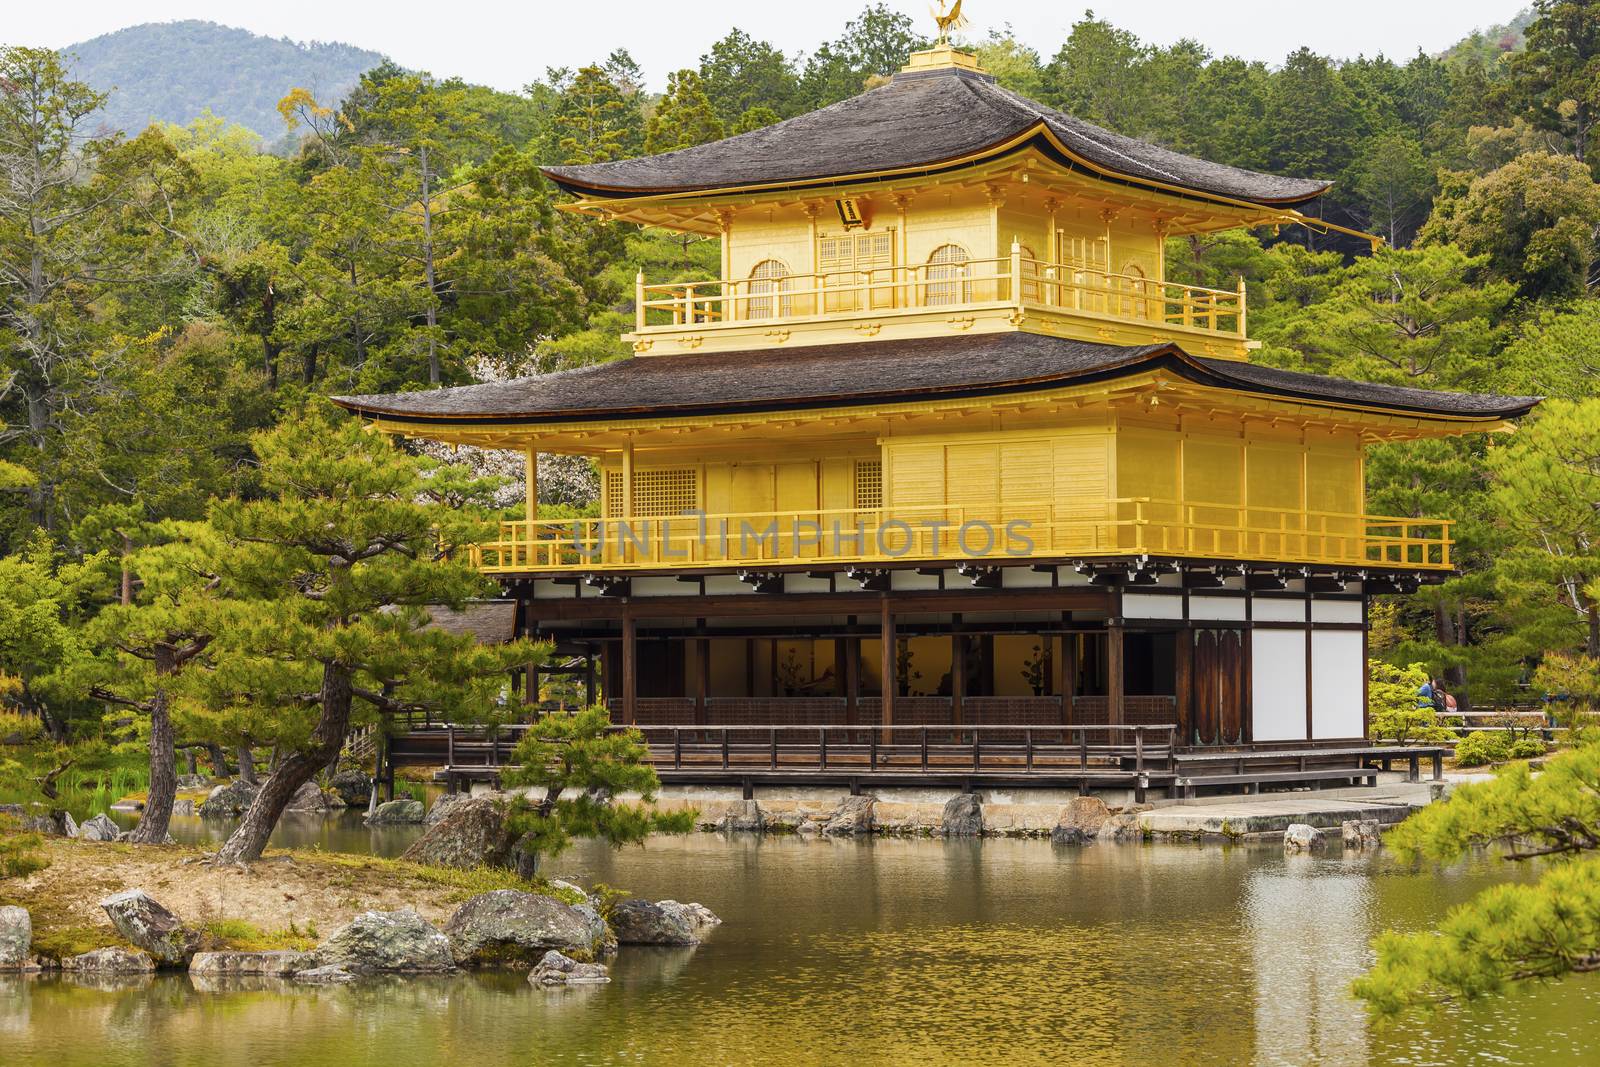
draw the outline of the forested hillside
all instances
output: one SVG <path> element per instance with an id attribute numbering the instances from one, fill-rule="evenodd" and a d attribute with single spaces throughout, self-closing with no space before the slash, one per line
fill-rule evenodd
<path id="1" fill-rule="evenodd" d="M 62 70 L 54 53 L 17 47 L 0 52 L 0 257 L 0 552 L 0 673 L 19 680 L 8 698 L 70 721 L 94 710 L 62 669 L 85 649 L 7 632 L 5 619 L 43 613 L 75 633 L 123 588 L 123 553 L 170 536 L 171 521 L 203 519 L 215 499 L 265 495 L 250 436 L 328 395 L 452 384 L 627 356 L 616 335 L 632 321 L 632 274 L 709 279 L 719 263 L 714 243 L 565 214 L 537 164 L 612 159 L 700 143 L 855 95 L 900 67 L 921 38 L 909 18 L 871 6 L 807 57 L 732 29 L 670 75 L 666 96 L 652 100 L 631 57 L 599 46 L 512 96 L 378 65 L 342 101 L 336 86 L 284 83 L 272 118 L 295 139 L 288 155 L 265 154 L 236 128 L 190 116 L 109 142 L 85 140 L 104 95 Z M 1380 610 L 1374 652 L 1448 671 L 1454 691 L 1481 701 L 1508 695 L 1555 651 L 1600 658 L 1600 302 L 1595 291 L 1600 159 L 1600 2 L 1540 0 L 1520 50 L 1509 44 L 1419 56 L 1340 58 L 1301 48 L 1274 66 L 1216 54 L 1194 40 L 1158 49 L 1102 20 L 1085 16 L 1063 41 L 1023 41 L 1000 35 L 971 43 L 1005 85 L 1093 122 L 1229 164 L 1336 180 L 1326 216 L 1383 236 L 1387 249 L 1309 231 L 1234 233 L 1174 242 L 1167 259 L 1184 278 L 1229 289 L 1245 279 L 1262 362 L 1428 388 L 1550 394 L 1558 398 L 1516 436 L 1375 448 L 1368 469 L 1373 513 L 1456 516 L 1462 576 Z M 592 472 L 570 462 L 540 478 L 554 505 L 592 507 Z M 516 460 L 464 455 L 451 460 L 516 475 Z M 1599 684 L 1593 659 L 1578 659 L 1565 686 Z M 164 94 L 165 82 L 117 73 L 119 85 Z M 43 158 L 47 181 L 19 164 Z"/>
<path id="2" fill-rule="evenodd" d="M 109 96 L 101 113 L 109 126 L 133 135 L 153 121 L 185 123 L 206 110 L 274 142 L 283 131 L 275 104 L 292 87 L 303 86 L 333 100 L 341 99 L 355 84 L 361 73 L 383 61 L 378 53 L 341 43 L 297 42 L 266 37 L 202 20 L 141 24 L 63 48 L 73 76 Z"/>

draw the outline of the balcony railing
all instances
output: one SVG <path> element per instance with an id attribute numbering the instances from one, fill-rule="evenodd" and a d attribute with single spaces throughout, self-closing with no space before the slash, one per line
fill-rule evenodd
<path id="1" fill-rule="evenodd" d="M 1451 568 L 1451 523 L 1447 520 L 1363 515 L 1200 502 L 1127 498 L 1095 502 L 794 511 L 503 522 L 499 539 L 469 547 L 474 565 L 489 573 L 568 572 L 920 560 L 1011 562 L 1082 555 L 1150 555 L 1442 570 Z"/>
<path id="2" fill-rule="evenodd" d="M 636 331 L 641 334 L 694 327 L 744 325 L 999 305 L 1042 310 L 1143 325 L 1151 324 L 1241 339 L 1246 336 L 1246 295 L 1243 281 L 1232 291 L 1185 285 L 1078 265 L 1039 261 L 1014 252 L 1011 256 L 952 264 L 920 264 L 851 271 L 691 282 L 648 283 L 640 275 L 636 296 Z"/>

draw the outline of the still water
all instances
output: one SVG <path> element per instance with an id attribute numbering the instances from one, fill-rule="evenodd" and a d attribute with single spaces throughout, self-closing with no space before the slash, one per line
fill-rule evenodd
<path id="1" fill-rule="evenodd" d="M 509 975 L 382 980 L 352 988 L 308 989 L 260 979 L 200 992 L 183 976 L 103 988 L 56 978 L 0 981 L 0 1065 L 127 1065 L 339 1065 L 747 1064 L 1076 1063 L 1100 1065 L 1261 1064 L 1600 1064 L 1600 982 L 1592 977 L 1534 989 L 1488 1006 L 1457 1009 L 1386 1031 L 1372 1027 L 1345 991 L 1379 928 L 1414 928 L 1503 874 L 1487 860 L 1442 872 L 1400 870 L 1384 859 L 1287 857 L 1272 847 L 1101 846 L 1061 850 L 1036 841 L 730 839 L 700 833 L 618 852 L 583 844 L 558 860 L 550 873 L 608 883 L 647 897 L 703 901 L 726 920 L 705 945 L 693 950 L 624 949 L 608 986 L 544 993 Z M 314 838 L 327 848 L 396 852 L 415 829 L 372 834 L 350 817 L 285 828 L 285 844 Z M 191 841 L 207 830 L 187 819 L 176 829 Z"/>

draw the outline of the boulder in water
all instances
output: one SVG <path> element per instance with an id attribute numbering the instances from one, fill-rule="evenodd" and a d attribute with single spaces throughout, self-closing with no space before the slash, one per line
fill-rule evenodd
<path id="1" fill-rule="evenodd" d="M 197 935 L 187 929 L 175 915 L 139 888 L 125 890 L 99 902 L 119 934 L 164 965 L 186 965 L 194 954 L 198 941 Z"/>
<path id="2" fill-rule="evenodd" d="M 149 973 L 155 971 L 155 961 L 145 952 L 115 947 L 107 947 L 61 960 L 61 968 L 66 971 L 99 974 L 134 974 Z"/>
<path id="3" fill-rule="evenodd" d="M 328 800 L 314 781 L 308 781 L 301 786 L 291 798 L 285 809 L 285 813 L 326 815 L 329 810 Z"/>
<path id="4" fill-rule="evenodd" d="M 309 954 L 288 950 L 252 952 L 238 951 L 201 952 L 194 955 L 189 966 L 190 975 L 214 978 L 252 976 L 287 977 L 309 966 Z"/>
<path id="5" fill-rule="evenodd" d="M 259 791 L 259 786 L 240 780 L 236 780 L 231 782 L 214 787 L 197 809 L 199 816 L 207 818 L 237 818 L 243 815 L 254 800 Z"/>
<path id="6" fill-rule="evenodd" d="M 0 804 L 0 814 L 16 821 L 18 831 L 48 836 L 77 837 L 78 827 L 69 812 L 59 809 L 51 809 L 42 804 L 32 803 L 27 805 L 17 804 Z"/>
<path id="7" fill-rule="evenodd" d="M 405 798 L 386 802 L 377 806 L 373 812 L 364 817 L 368 825 L 381 825 L 418 824 L 423 821 L 425 812 L 422 803 L 413 799 Z"/>
<path id="8" fill-rule="evenodd" d="M 22 907 L 12 906 L 0 906 L 0 972 L 24 970 L 30 966 L 31 918 L 29 912 Z"/>
<path id="9" fill-rule="evenodd" d="M 346 769 L 338 772 L 329 780 L 329 792 L 347 807 L 366 808 L 371 797 L 372 780 L 368 775 L 358 769 Z"/>
<path id="10" fill-rule="evenodd" d="M 1304 823 L 1296 823 L 1288 826 L 1284 833 L 1284 849 L 1289 852 L 1321 852 L 1326 846 L 1325 837 L 1321 830 Z"/>
<path id="11" fill-rule="evenodd" d="M 946 802 L 941 818 L 940 832 L 946 836 L 981 836 L 984 828 L 981 802 L 978 794 L 969 792 L 956 795 Z"/>
<path id="12" fill-rule="evenodd" d="M 580 963 L 554 950 L 549 950 L 530 972 L 529 979 L 533 985 L 544 987 L 584 984 L 597 984 L 610 982 L 607 967 L 597 963 Z"/>
<path id="13" fill-rule="evenodd" d="M 1358 850 L 1379 847 L 1381 843 L 1381 835 L 1379 823 L 1374 819 L 1365 819 L 1361 820 L 1346 820 L 1341 823 L 1341 835 L 1342 843 L 1345 848 Z"/>
<path id="14" fill-rule="evenodd" d="M 296 971 L 292 976 L 293 980 L 301 983 L 330 985 L 351 983 L 358 980 L 358 976 L 342 966 L 328 965 Z"/>
<path id="15" fill-rule="evenodd" d="M 337 930 L 310 955 L 316 968 L 339 967 L 356 974 L 388 972 L 403 973 L 446 972 L 455 968 L 450 939 L 414 911 L 409 909 L 389 912 L 369 911 L 358 914 L 351 922 Z"/>
<path id="16" fill-rule="evenodd" d="M 457 964 L 492 962 L 533 962 L 548 950 L 557 949 L 583 959 L 592 959 L 606 952 L 609 930 L 593 907 L 568 905 L 552 897 L 513 890 L 496 890 L 473 897 L 460 907 L 445 926 Z"/>
<path id="17" fill-rule="evenodd" d="M 674 901 L 653 902 L 635 898 L 621 901 L 613 907 L 609 920 L 620 944 L 676 945 L 689 946 L 700 944 L 700 935 L 708 925 L 703 918 L 687 906 Z"/>
<path id="18" fill-rule="evenodd" d="M 840 804 L 828 817 L 821 827 L 821 833 L 830 836 L 852 836 L 870 834 L 874 827 L 874 811 L 876 798 L 869 795 L 857 795 L 844 797 Z"/>

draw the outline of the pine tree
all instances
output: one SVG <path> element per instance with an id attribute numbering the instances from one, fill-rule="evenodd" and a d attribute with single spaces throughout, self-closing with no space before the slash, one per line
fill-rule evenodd
<path id="1" fill-rule="evenodd" d="M 642 124 L 635 94 L 624 92 L 607 71 L 596 65 L 579 68 L 575 77 L 562 88 L 553 120 L 559 158 L 566 164 L 585 164 L 611 161 L 629 155 L 637 142 Z"/>
<path id="2" fill-rule="evenodd" d="M 699 74 L 693 70 L 685 69 L 669 75 L 666 93 L 649 119 L 645 140 L 645 151 L 651 154 L 673 151 L 721 139 L 726 132 L 710 102 Z"/>

